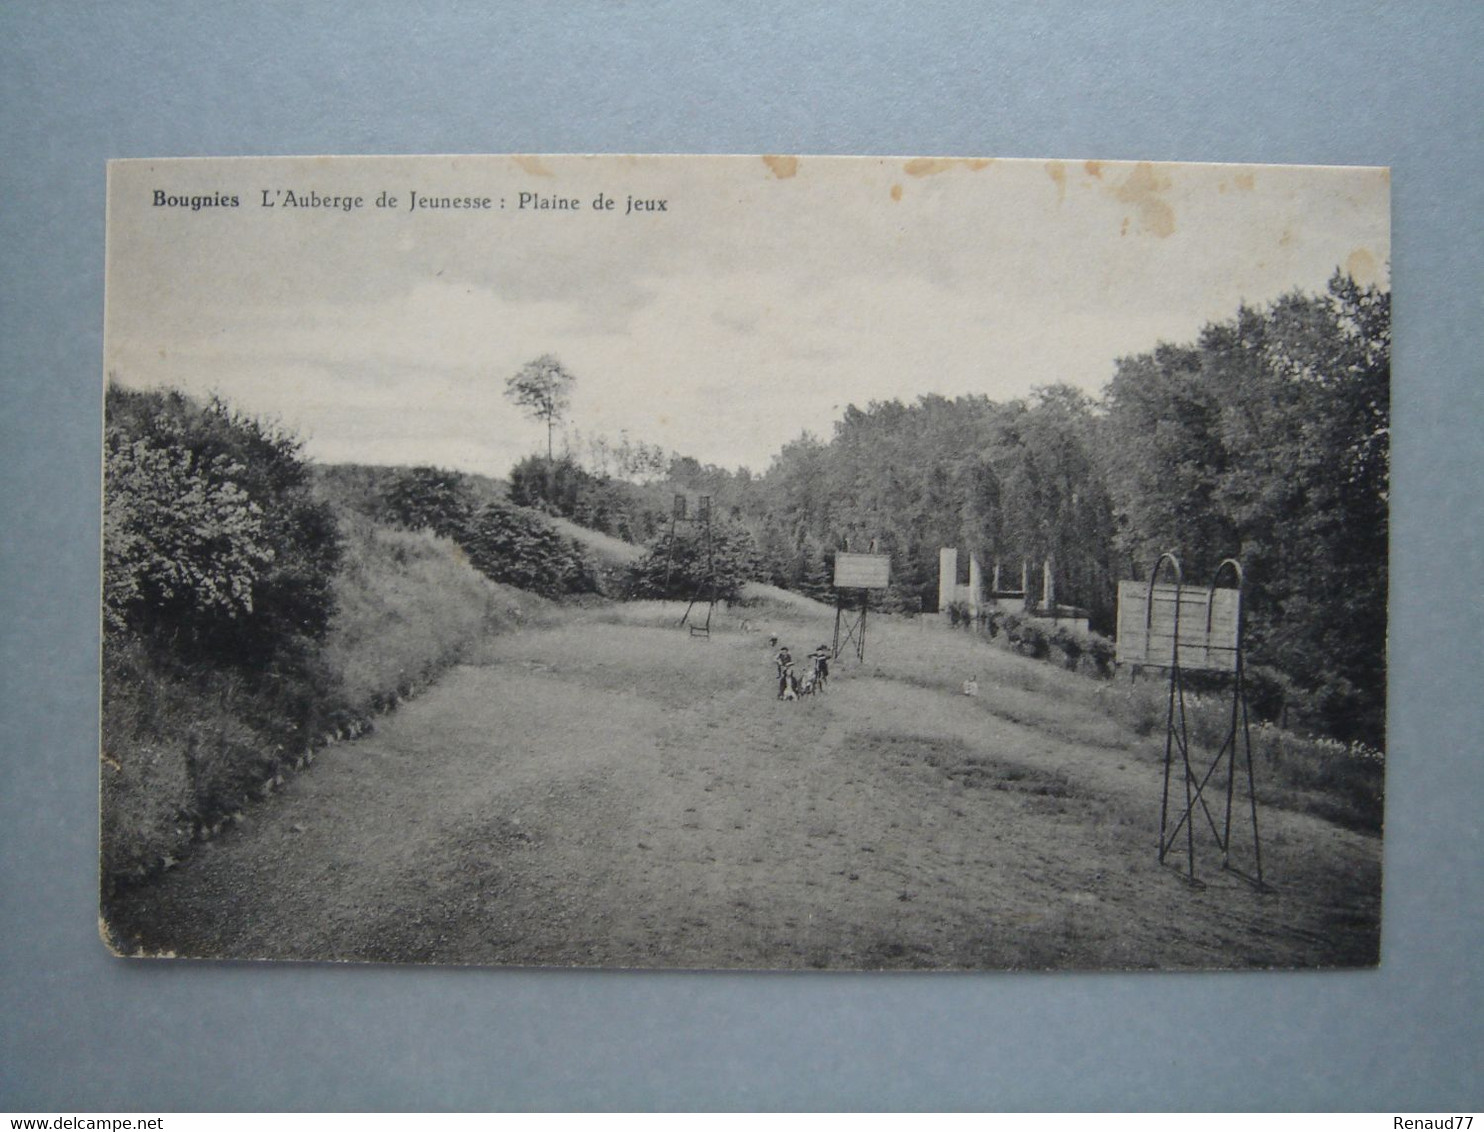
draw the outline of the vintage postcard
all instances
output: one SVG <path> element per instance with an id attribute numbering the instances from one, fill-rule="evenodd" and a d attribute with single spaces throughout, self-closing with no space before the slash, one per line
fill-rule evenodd
<path id="1" fill-rule="evenodd" d="M 1390 366 L 1389 175 L 1386 169 L 880 157 L 422 156 L 115 161 L 109 168 L 106 289 L 100 899 L 104 942 L 124 956 L 695 969 L 1198 969 L 1366 966 L 1379 962 L 1385 747 Z"/>

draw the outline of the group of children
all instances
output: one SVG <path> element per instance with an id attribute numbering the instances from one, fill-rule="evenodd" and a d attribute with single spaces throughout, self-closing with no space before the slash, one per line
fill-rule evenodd
<path id="1" fill-rule="evenodd" d="M 828 678 L 831 651 L 827 645 L 821 644 L 805 658 L 811 662 L 811 672 L 802 682 L 794 670 L 794 661 L 788 647 L 784 645 L 774 658 L 777 672 L 778 689 L 777 698 L 781 700 L 793 698 L 822 690 Z M 775 637 L 771 643 L 777 643 Z"/>

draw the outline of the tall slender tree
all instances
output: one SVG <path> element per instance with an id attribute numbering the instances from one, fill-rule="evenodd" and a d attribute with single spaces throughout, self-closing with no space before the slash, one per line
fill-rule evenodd
<path id="1" fill-rule="evenodd" d="M 529 362 L 506 382 L 506 397 L 523 408 L 532 419 L 545 423 L 548 431 L 548 464 L 554 460 L 554 430 L 556 425 L 563 420 L 570 405 L 570 392 L 577 379 L 553 355 L 545 354 Z"/>

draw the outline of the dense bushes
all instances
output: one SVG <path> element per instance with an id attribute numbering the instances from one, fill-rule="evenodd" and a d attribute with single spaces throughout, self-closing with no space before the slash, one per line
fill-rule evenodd
<path id="1" fill-rule="evenodd" d="M 474 493 L 462 473 L 426 466 L 395 470 L 381 494 L 379 516 L 390 525 L 413 531 L 425 529 L 445 538 L 457 538 L 466 527 L 476 507 Z"/>
<path id="2" fill-rule="evenodd" d="M 523 599 L 503 592 L 463 564 L 454 545 L 431 534 L 389 530 L 359 516 L 343 519 L 343 563 L 333 582 L 334 610 L 312 664 L 297 680 L 255 682 L 229 666 L 203 661 L 184 663 L 130 633 L 109 632 L 104 646 L 103 875 L 108 885 L 139 875 L 180 854 L 192 837 L 206 836 L 251 798 L 256 798 L 330 736 L 352 736 L 368 726 L 368 716 L 423 687 Z"/>
<path id="3" fill-rule="evenodd" d="M 252 586 L 274 559 L 267 542 L 262 509 L 230 478 L 242 467 L 221 456 L 201 462 L 177 446 L 163 446 L 146 438 L 131 440 L 118 429 L 109 428 L 106 438 L 105 490 L 110 501 L 106 513 L 103 587 L 105 616 L 113 627 L 162 619 L 173 606 L 177 616 L 204 618 L 252 614 Z"/>
<path id="4" fill-rule="evenodd" d="M 665 493 L 659 489 L 650 489 L 605 475 L 596 475 L 583 468 L 569 455 L 552 460 L 531 455 L 517 463 L 510 472 L 509 500 L 518 505 L 548 512 L 571 520 L 582 526 L 631 542 L 642 542 L 654 537 L 664 523 L 667 513 L 664 508 Z"/>
<path id="5" fill-rule="evenodd" d="M 312 477 L 293 437 L 214 401 L 204 406 L 180 394 L 109 388 L 106 401 L 102 797 L 102 871 L 105 889 L 176 860 L 192 838 L 210 836 L 249 799 L 269 792 L 328 736 L 351 736 L 367 726 L 368 716 L 422 686 L 527 598 L 492 584 L 489 577 L 549 595 L 592 588 L 591 574 L 576 549 L 532 513 L 500 503 L 475 509 L 469 478 L 426 468 L 338 476 L 333 487 L 356 505 L 327 503 L 324 477 Z M 390 531 L 378 519 L 420 530 Z M 433 532 L 456 534 L 464 549 Z"/>
<path id="6" fill-rule="evenodd" d="M 334 582 L 343 551 L 331 510 L 313 497 L 296 440 L 275 428 L 237 413 L 217 400 L 203 406 L 177 393 L 132 392 L 113 386 L 107 391 L 105 449 L 103 718 L 104 876 L 119 876 L 187 836 L 215 807 L 273 773 L 280 759 L 335 709 L 334 680 L 318 652 L 334 611 Z"/>
<path id="7" fill-rule="evenodd" d="M 457 540 L 474 567 L 493 580 L 550 597 L 598 590 L 596 573 L 576 544 L 563 538 L 538 516 L 521 508 L 499 503 L 490 503 L 479 509 L 465 525 Z"/>
<path id="8" fill-rule="evenodd" d="M 981 615 L 980 625 L 991 639 L 999 639 L 1018 653 L 1038 659 L 1052 660 L 1068 670 L 1079 671 L 1105 678 L 1112 676 L 1117 649 L 1113 641 L 1095 632 L 1074 630 L 1065 625 L 1053 624 L 1048 629 L 1046 620 L 1033 618 L 1002 609 L 992 609 Z M 965 605 L 951 621 L 952 626 L 974 627 L 975 622 Z"/>
<path id="9" fill-rule="evenodd" d="M 106 396 L 104 606 L 109 630 L 132 632 L 183 659 L 212 658 L 257 679 L 269 672 L 284 676 L 302 662 L 310 643 L 322 636 L 332 609 L 331 583 L 340 559 L 340 546 L 331 509 L 314 498 L 296 440 L 281 431 L 237 413 L 215 399 L 204 407 L 178 393 L 130 392 L 111 385 Z"/>
<path id="10" fill-rule="evenodd" d="M 1195 342 L 1120 359 L 1104 400 L 1104 460 L 1120 519 L 1118 550 L 1132 562 L 1152 564 L 1162 550 L 1178 546 L 1187 581 L 1204 582 L 1222 558 L 1239 556 L 1246 570 L 1245 641 L 1250 660 L 1283 673 L 1291 714 L 1337 738 L 1383 747 L 1385 727 L 1390 407 L 1390 293 L 1336 273 L 1324 295 L 1292 294 L 1261 310 L 1243 306 L 1229 321 L 1208 325 Z"/>
<path id="11" fill-rule="evenodd" d="M 714 596 L 717 600 L 732 601 L 738 597 L 743 585 L 757 576 L 757 550 L 749 531 L 735 524 L 715 520 L 711 525 L 709 555 L 704 531 L 694 525 L 678 529 L 673 536 L 667 531 L 652 542 L 643 557 L 629 567 L 627 574 L 627 592 L 630 597 L 684 599 L 698 595 L 706 597 L 708 560 L 713 572 Z"/>
<path id="12" fill-rule="evenodd" d="M 598 573 L 576 543 L 561 536 L 537 511 L 492 498 L 480 504 L 467 476 L 460 472 L 422 466 L 397 470 L 385 477 L 370 511 L 381 520 L 408 531 L 426 530 L 453 540 L 466 553 L 472 565 L 491 580 L 553 598 L 575 593 L 594 592 L 599 589 Z M 521 501 L 530 493 L 521 491 Z M 518 494 L 513 484 L 512 499 Z"/>

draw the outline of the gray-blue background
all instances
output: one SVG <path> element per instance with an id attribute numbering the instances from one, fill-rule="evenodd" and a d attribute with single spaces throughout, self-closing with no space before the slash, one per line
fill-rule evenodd
<path id="1" fill-rule="evenodd" d="M 1483 7 L 1476 3 L 618 3 L 41 3 L 0 6 L 0 340 L 4 386 L 0 494 L 0 847 L 0 1109 L 513 1108 L 1480 1108 L 1484 1092 L 1481 823 L 1480 423 L 1484 228 Z M 504 151 L 926 154 L 1393 165 L 1395 405 L 1391 727 L 1382 969 L 1377 972 L 1215 975 L 736 976 L 117 962 L 95 938 L 96 643 L 104 160 L 122 156 Z"/>

